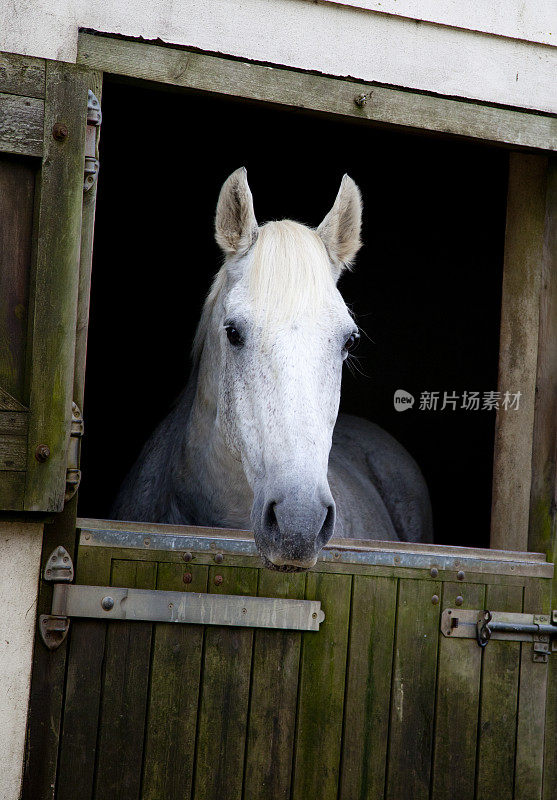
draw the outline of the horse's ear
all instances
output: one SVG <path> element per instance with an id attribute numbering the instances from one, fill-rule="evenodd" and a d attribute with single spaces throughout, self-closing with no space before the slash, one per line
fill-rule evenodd
<path id="1" fill-rule="evenodd" d="M 252 195 L 247 180 L 247 171 L 243 166 L 230 175 L 222 186 L 217 205 L 215 224 L 215 233 L 216 241 L 226 255 L 247 252 L 257 237 L 258 227 L 254 212 Z"/>
<path id="2" fill-rule="evenodd" d="M 360 192 L 352 178 L 345 174 L 341 182 L 340 188 L 332 208 L 317 229 L 317 232 L 323 241 L 336 270 L 335 278 L 339 277 L 344 267 L 348 267 L 361 246 L 360 235 L 362 211 L 362 204 Z"/>

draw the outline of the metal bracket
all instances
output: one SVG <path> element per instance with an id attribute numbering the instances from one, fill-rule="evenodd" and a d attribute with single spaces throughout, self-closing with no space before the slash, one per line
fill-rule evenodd
<path id="1" fill-rule="evenodd" d="M 557 650 L 557 609 L 550 615 L 539 615 L 505 612 L 492 612 L 488 610 L 465 610 L 457 608 L 444 610 L 441 619 L 441 631 L 444 636 L 452 638 L 474 638 L 480 647 L 486 647 L 491 640 L 533 642 L 533 661 L 547 663 L 550 652 Z"/>
<path id="2" fill-rule="evenodd" d="M 76 403 L 72 401 L 72 417 L 70 431 L 70 437 L 67 456 L 65 502 L 68 502 L 76 493 L 80 483 L 81 477 L 81 472 L 79 468 L 80 448 L 80 441 L 84 432 L 84 424 L 82 415 L 80 410 Z"/>
<path id="3" fill-rule="evenodd" d="M 44 580 L 48 582 L 65 583 L 71 583 L 74 578 L 74 569 L 72 560 L 66 549 L 62 546 L 58 546 L 51 554 L 46 564 L 44 572 Z"/>
<path id="4" fill-rule="evenodd" d="M 88 192 L 95 184 L 97 180 L 99 168 L 98 147 L 98 134 L 102 121 L 102 113 L 100 104 L 97 98 L 91 90 L 88 91 L 87 121 L 85 152 L 84 183 L 84 192 Z"/>
<path id="5" fill-rule="evenodd" d="M 66 637 L 69 629 L 70 620 L 66 617 L 62 617 L 50 615 L 40 615 L 39 620 L 39 632 L 43 642 L 49 650 L 55 650 L 62 644 Z"/>

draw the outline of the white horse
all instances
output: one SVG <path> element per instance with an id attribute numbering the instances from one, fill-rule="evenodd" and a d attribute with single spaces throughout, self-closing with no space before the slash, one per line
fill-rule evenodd
<path id="1" fill-rule="evenodd" d="M 287 219 L 258 227 L 245 169 L 239 169 L 228 178 L 221 190 L 216 213 L 216 238 L 226 257 L 206 300 L 193 347 L 193 368 L 188 385 L 173 410 L 152 435 L 122 487 L 113 514 L 121 519 L 253 529 L 259 551 L 267 567 L 284 570 L 309 569 L 334 532 L 337 537 L 418 542 L 432 540 L 431 510 L 427 487 L 416 463 L 400 444 L 379 427 L 362 419 L 341 415 L 337 420 L 343 363 L 360 333 L 335 284 L 360 247 L 361 199 L 357 185 L 345 174 L 333 207 L 316 231 Z"/>

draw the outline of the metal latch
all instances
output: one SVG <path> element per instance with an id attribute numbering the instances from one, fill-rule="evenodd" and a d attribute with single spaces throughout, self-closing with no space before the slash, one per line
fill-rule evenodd
<path id="1" fill-rule="evenodd" d="M 67 454 L 65 502 L 68 502 L 75 494 L 79 486 L 81 478 L 81 473 L 79 468 L 80 448 L 80 441 L 83 435 L 84 429 L 83 417 L 79 408 L 75 402 L 72 402 L 72 417 L 70 431 L 70 437 Z"/>
<path id="2" fill-rule="evenodd" d="M 54 581 L 52 607 L 52 614 L 40 616 L 39 628 L 43 641 L 49 649 L 54 649 L 60 645 L 66 636 L 71 618 L 159 622 L 280 629 L 284 630 L 317 631 L 325 617 L 320 601 L 187 592 L 181 592 L 68 584 L 67 575 L 54 570 L 54 565 L 69 556 L 63 547 L 59 547 L 50 558 L 45 571 L 45 580 Z"/>
<path id="3" fill-rule="evenodd" d="M 452 638 L 474 638 L 480 647 L 486 647 L 491 640 L 499 640 L 529 642 L 533 643 L 533 661 L 547 663 L 550 652 L 557 650 L 557 610 L 552 611 L 552 615 L 539 615 L 508 612 L 492 612 L 488 610 L 465 610 L 457 608 L 444 610 L 441 619 L 441 630 L 444 636 Z"/>
<path id="4" fill-rule="evenodd" d="M 99 101 L 93 92 L 88 90 L 87 121 L 85 151 L 84 184 L 84 191 L 87 192 L 94 186 L 97 180 L 99 168 L 98 147 L 98 131 L 102 122 L 102 113 Z"/>

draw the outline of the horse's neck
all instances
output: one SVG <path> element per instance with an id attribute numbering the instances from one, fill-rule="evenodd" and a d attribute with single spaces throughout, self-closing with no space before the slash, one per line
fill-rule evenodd
<path id="1" fill-rule="evenodd" d="M 187 505 L 196 524 L 247 528 L 250 523 L 250 511 L 253 499 L 241 463 L 233 457 L 218 427 L 217 418 L 218 387 L 207 357 L 202 354 L 199 367 L 193 371 L 184 396 L 182 411 L 187 413 L 188 417 L 184 463 L 181 470 L 180 484 L 187 487 Z"/>

